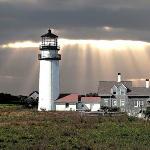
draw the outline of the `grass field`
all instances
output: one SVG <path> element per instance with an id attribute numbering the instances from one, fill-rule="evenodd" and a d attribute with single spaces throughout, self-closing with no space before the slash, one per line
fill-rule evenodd
<path id="1" fill-rule="evenodd" d="M 0 105 L 0 150 L 6 149 L 11 150 L 42 150 L 46 149 L 59 150 L 118 150 L 150 150 L 150 122 L 127 117 L 126 115 L 118 117 L 93 117 L 85 116 L 81 117 L 80 113 L 74 112 L 37 112 L 36 109 L 32 110 L 24 109 L 20 106 L 10 105 Z"/>

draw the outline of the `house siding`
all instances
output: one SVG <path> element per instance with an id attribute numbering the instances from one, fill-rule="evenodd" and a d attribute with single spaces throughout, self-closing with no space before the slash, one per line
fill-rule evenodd
<path id="1" fill-rule="evenodd" d="M 147 106 L 147 102 L 148 98 L 144 98 L 140 97 L 142 98 L 139 97 L 137 98 L 128 98 L 128 103 L 126 107 L 128 115 L 129 114 L 130 115 L 134 115 L 135 116 L 141 112 L 139 111 L 141 111 L 145 110 Z M 141 105 L 142 104 L 144 105 Z"/>
<path id="2" fill-rule="evenodd" d="M 69 104 L 69 105 L 66 109 L 66 105 L 64 104 L 56 104 L 56 111 L 76 111 L 76 104 Z"/>

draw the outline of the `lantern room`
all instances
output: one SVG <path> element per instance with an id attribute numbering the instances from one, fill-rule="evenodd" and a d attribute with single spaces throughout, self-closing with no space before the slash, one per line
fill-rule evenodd
<path id="1" fill-rule="evenodd" d="M 58 36 L 52 33 L 50 29 L 47 31 L 49 32 L 41 36 L 42 40 L 42 42 L 40 46 L 40 50 L 59 50 L 58 44 L 57 39 L 58 41 Z"/>
<path id="2" fill-rule="evenodd" d="M 42 40 L 40 47 L 40 54 L 38 55 L 38 59 L 41 60 L 61 60 L 61 56 L 62 55 L 58 54 L 59 49 L 60 49 L 58 45 L 58 36 L 52 33 L 50 29 L 47 31 L 49 32 L 41 36 Z"/>

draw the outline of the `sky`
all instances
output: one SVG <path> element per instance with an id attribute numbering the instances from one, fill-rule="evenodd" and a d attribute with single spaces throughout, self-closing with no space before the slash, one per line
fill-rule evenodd
<path id="1" fill-rule="evenodd" d="M 39 51 L 39 44 L 41 40 L 40 36 L 47 32 L 48 28 L 51 28 L 53 32 L 59 36 L 59 44 L 61 48 L 62 59 L 60 62 L 60 79 L 61 93 L 80 93 L 97 92 L 98 81 L 109 80 L 117 80 L 117 73 L 121 71 L 123 80 L 132 80 L 134 86 L 145 86 L 145 79 L 150 77 L 150 21 L 149 17 L 150 11 L 150 0 L 76 0 L 0 0 L 0 92 L 10 93 L 17 95 L 21 94 L 28 95 L 33 91 L 38 89 L 39 67 L 39 62 L 37 58 Z"/>

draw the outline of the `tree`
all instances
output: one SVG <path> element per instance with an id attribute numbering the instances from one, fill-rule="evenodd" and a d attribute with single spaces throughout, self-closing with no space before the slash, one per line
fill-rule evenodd
<path id="1" fill-rule="evenodd" d="M 147 107 L 145 111 L 142 112 L 146 115 L 144 116 L 149 119 L 150 117 L 150 107 Z"/>

